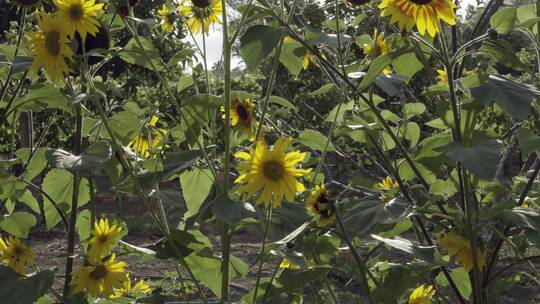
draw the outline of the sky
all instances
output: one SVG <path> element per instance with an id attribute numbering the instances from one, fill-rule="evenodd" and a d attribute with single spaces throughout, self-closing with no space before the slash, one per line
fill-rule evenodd
<path id="1" fill-rule="evenodd" d="M 220 60 L 222 53 L 222 34 L 220 26 L 215 26 L 213 30 L 211 30 L 209 34 L 206 38 L 207 54 L 207 61 L 209 70 L 214 64 Z M 465 12 L 465 8 L 469 5 L 474 5 L 478 4 L 476 0 L 460 0 L 461 8 L 457 12 L 457 14 L 463 16 Z M 231 64 L 233 68 L 243 65 L 241 58 L 233 56 Z M 202 35 L 195 36 L 195 40 L 202 49 Z M 237 11 L 232 14 L 234 18 L 234 16 L 238 16 Z M 189 36 L 188 40 L 193 43 L 193 39 Z M 198 56 L 201 61 L 203 56 Z"/>

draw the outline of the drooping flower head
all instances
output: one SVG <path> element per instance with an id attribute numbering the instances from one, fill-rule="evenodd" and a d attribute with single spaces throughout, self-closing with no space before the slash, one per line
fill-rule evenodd
<path id="1" fill-rule="evenodd" d="M 71 38 L 74 38 L 75 32 L 78 32 L 83 40 L 86 38 L 87 33 L 94 35 L 99 31 L 99 22 L 95 19 L 104 13 L 102 8 L 103 8 L 104 3 L 96 3 L 95 0 L 54 0 L 54 3 L 58 9 L 58 17 L 62 22 Z"/>
<path id="2" fill-rule="evenodd" d="M 432 285 L 427 286 L 421 285 L 413 291 L 410 295 L 408 304 L 428 304 L 432 303 L 432 299 L 435 294 L 435 290 L 434 290 Z"/>
<path id="3" fill-rule="evenodd" d="M 164 4 L 163 3 L 162 9 L 158 10 L 158 14 L 161 19 L 161 27 L 163 31 L 168 32 L 172 32 L 174 29 L 174 25 L 176 18 L 177 17 L 175 12 L 170 9 L 168 5 Z"/>
<path id="4" fill-rule="evenodd" d="M 36 72 L 43 66 L 47 75 L 55 82 L 61 80 L 69 70 L 66 60 L 72 57 L 73 53 L 69 45 L 70 41 L 67 36 L 63 22 L 56 18 L 44 12 L 40 12 L 36 18 L 38 26 L 40 30 L 35 32 L 29 33 L 33 43 L 30 53 L 34 58 L 32 69 Z"/>
<path id="5" fill-rule="evenodd" d="M 272 199 L 274 208 L 280 207 L 284 196 L 288 202 L 294 201 L 297 192 L 301 192 L 305 190 L 304 185 L 297 178 L 304 176 L 311 170 L 298 168 L 298 164 L 305 158 L 306 153 L 302 153 L 298 151 L 286 152 L 291 143 L 291 139 L 282 137 L 277 140 L 272 149 L 269 149 L 263 141 L 259 141 L 256 145 L 256 147 L 249 152 L 237 152 L 234 157 L 244 161 L 236 167 L 241 174 L 234 182 L 244 184 L 238 189 L 242 192 L 246 192 L 248 196 L 253 197 L 256 193 L 260 191 L 256 203 L 261 204 L 268 208 Z"/>
<path id="6" fill-rule="evenodd" d="M 193 34 L 197 34 L 201 33 L 208 34 L 210 26 L 216 24 L 220 24 L 221 22 L 220 18 L 222 13 L 222 7 L 221 0 L 185 0 L 179 7 L 179 9 L 187 20 L 187 25 Z"/>
<path id="7" fill-rule="evenodd" d="M 5 241 L 0 238 L 0 255 L 2 263 L 7 266 L 11 268 L 16 272 L 21 274 L 25 274 L 25 266 L 28 264 L 34 264 L 33 254 L 29 247 L 23 243 L 18 237 L 9 236 Z"/>
<path id="8" fill-rule="evenodd" d="M 70 284 L 74 287 L 74 293 L 79 293 L 84 291 L 91 296 L 101 295 L 107 298 L 111 297 L 114 293 L 114 289 L 122 289 L 126 281 L 129 280 L 128 273 L 125 268 L 127 264 L 121 261 L 116 261 L 116 257 L 113 253 L 106 261 L 95 261 L 86 266 L 82 266 L 78 271 L 74 272 L 73 279 Z"/>
<path id="9" fill-rule="evenodd" d="M 98 221 L 96 221 L 92 237 L 89 241 L 90 246 L 88 252 L 88 256 L 92 261 L 99 260 L 105 256 L 109 254 L 116 244 L 119 236 L 121 232 L 121 228 L 115 224 L 109 225 L 108 219 L 101 219 Z"/>
<path id="10" fill-rule="evenodd" d="M 462 265 L 466 271 L 470 271 L 473 267 L 473 253 L 471 247 L 470 241 L 465 237 L 453 231 L 449 231 L 439 242 L 440 246 L 447 251 L 450 256 L 455 256 L 455 262 Z M 480 269 L 483 269 L 486 265 L 486 258 L 484 253 L 478 248 L 476 248 L 477 262 Z"/>
<path id="11" fill-rule="evenodd" d="M 324 184 L 320 185 L 316 185 L 315 190 L 311 194 L 306 203 L 306 207 L 309 213 L 314 217 L 316 221 L 319 226 L 326 226 L 330 225 L 334 222 L 336 217 L 334 212 L 333 207 L 329 198 L 328 193 L 325 188 Z"/>
<path id="12" fill-rule="evenodd" d="M 250 99 L 246 99 L 242 100 L 237 98 L 231 102 L 230 111 L 229 109 L 230 114 L 231 124 L 234 127 L 240 132 L 244 132 L 250 136 L 250 140 L 254 140 L 255 133 L 253 129 L 256 127 L 256 123 L 254 122 L 253 109 L 255 105 Z M 223 113 L 221 118 L 225 119 L 226 117 L 224 113 Z M 221 112 L 224 112 L 225 112 L 224 107 L 221 107 Z"/>
<path id="13" fill-rule="evenodd" d="M 128 143 L 128 147 L 138 154 L 141 158 L 147 158 L 151 156 L 151 155 L 156 156 L 158 152 L 162 150 L 164 145 L 164 139 L 168 131 L 155 127 L 160 117 L 153 115 L 141 134 Z"/>
<path id="14" fill-rule="evenodd" d="M 450 25 L 455 25 L 456 21 L 456 16 L 453 10 L 456 6 L 452 0 L 382 0 L 378 8 L 382 9 L 381 17 L 391 16 L 390 23 L 397 23 L 400 29 L 410 32 L 415 25 L 422 36 L 427 32 L 430 36 L 434 37 L 436 33 L 441 31 L 440 19 Z"/>

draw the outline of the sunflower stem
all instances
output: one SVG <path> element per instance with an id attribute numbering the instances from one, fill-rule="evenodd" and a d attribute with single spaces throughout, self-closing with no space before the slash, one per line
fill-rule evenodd
<path id="1" fill-rule="evenodd" d="M 261 249 L 258 255 L 259 259 L 258 271 L 257 272 L 255 287 L 254 288 L 253 299 L 252 303 L 255 304 L 256 302 L 259 287 L 264 261 L 264 255 L 268 230 L 272 216 L 273 204 L 270 204 L 267 212 L 266 215 L 265 225 L 263 229 L 263 235 L 261 245 Z"/>

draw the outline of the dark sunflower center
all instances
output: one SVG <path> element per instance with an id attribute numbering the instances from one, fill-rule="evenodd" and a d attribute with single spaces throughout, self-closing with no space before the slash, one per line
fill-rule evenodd
<path id="1" fill-rule="evenodd" d="M 101 243 L 106 243 L 108 240 L 108 236 L 106 235 L 100 235 L 98 238 L 98 242 Z"/>
<path id="2" fill-rule="evenodd" d="M 169 13 L 166 17 L 167 23 L 172 24 L 174 23 L 176 17 L 174 13 Z"/>
<path id="3" fill-rule="evenodd" d="M 45 35 L 45 45 L 47 50 L 49 54 L 53 56 L 57 56 L 60 52 L 60 35 L 61 34 L 56 31 L 50 31 L 52 32 L 47 32 Z"/>
<path id="4" fill-rule="evenodd" d="M 246 121 L 248 119 L 249 115 L 248 111 L 243 105 L 239 104 L 236 108 L 236 112 L 239 117 L 241 121 Z"/>
<path id="5" fill-rule="evenodd" d="M 270 160 L 272 161 L 268 161 L 263 164 L 263 175 L 269 179 L 274 181 L 278 181 L 279 180 L 284 176 L 285 170 L 284 166 L 280 163 L 281 162 Z"/>
<path id="6" fill-rule="evenodd" d="M 200 8 L 205 8 L 209 7 L 210 3 L 210 0 L 192 0 L 193 5 Z"/>
<path id="7" fill-rule="evenodd" d="M 90 278 L 94 280 L 98 280 L 103 279 L 107 277 L 108 271 L 107 269 L 104 265 L 100 265 L 96 267 L 95 270 L 90 273 Z"/>
<path id="8" fill-rule="evenodd" d="M 316 207 L 321 216 L 325 218 L 331 217 L 332 213 L 330 202 L 326 194 L 322 194 L 318 197 Z"/>
<path id="9" fill-rule="evenodd" d="M 20 256 L 24 254 L 24 249 L 20 247 L 15 247 L 14 252 L 16 256 Z"/>
<path id="10" fill-rule="evenodd" d="M 430 3 L 434 0 L 409 0 L 412 2 L 418 5 L 425 5 Z"/>
<path id="11" fill-rule="evenodd" d="M 76 21 L 80 20 L 83 15 L 84 11 L 82 6 L 78 4 L 74 4 L 76 5 L 72 5 L 69 9 L 69 15 L 71 19 Z"/>

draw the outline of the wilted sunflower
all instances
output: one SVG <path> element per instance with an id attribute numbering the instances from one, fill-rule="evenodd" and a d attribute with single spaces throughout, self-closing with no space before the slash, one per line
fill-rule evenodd
<path id="1" fill-rule="evenodd" d="M 315 190 L 311 194 L 306 203 L 306 207 L 309 213 L 314 217 L 316 221 L 319 226 L 326 226 L 330 225 L 334 222 L 336 217 L 334 212 L 326 190 L 324 184 L 320 185 L 316 185 Z"/>
<path id="2" fill-rule="evenodd" d="M 309 173 L 310 169 L 301 169 L 297 168 L 298 164 L 303 161 L 306 153 L 302 153 L 298 151 L 290 152 L 286 152 L 291 143 L 291 138 L 281 138 L 277 139 L 271 151 L 262 140 L 256 144 L 256 147 L 249 152 L 236 152 L 235 157 L 245 162 L 238 165 L 238 170 L 241 174 L 234 182 L 244 184 L 238 189 L 242 192 L 246 192 L 248 196 L 253 197 L 257 191 L 261 191 L 256 201 L 257 204 L 263 204 L 268 208 L 272 199 L 274 208 L 280 207 L 284 196 L 288 202 L 292 202 L 297 192 L 301 192 L 305 190 L 304 185 L 296 178 L 304 176 Z"/>
<path id="3" fill-rule="evenodd" d="M 185 0 L 179 7 L 179 9 L 187 20 L 187 25 L 193 34 L 204 33 L 208 34 L 210 25 L 218 24 L 222 23 L 220 19 L 222 12 L 222 7 L 221 0 Z"/>
<path id="4" fill-rule="evenodd" d="M 157 122 L 160 117 L 153 115 L 150 121 L 145 128 L 144 132 L 128 143 L 128 147 L 138 154 L 141 158 L 148 158 L 151 154 L 151 152 L 160 151 L 163 147 L 163 140 L 167 133 L 167 131 L 156 127 Z"/>
<path id="5" fill-rule="evenodd" d="M 128 274 L 128 277 L 123 286 L 121 289 L 116 289 L 111 297 L 112 298 L 118 298 L 126 296 L 130 294 L 149 294 L 152 292 L 152 288 L 142 279 L 140 280 L 132 287 L 131 279 L 130 278 Z"/>
<path id="6" fill-rule="evenodd" d="M 34 57 L 32 65 L 32 69 L 37 72 L 40 67 L 44 66 L 46 74 L 55 82 L 61 79 L 69 70 L 66 60 L 72 57 L 73 53 L 69 45 L 70 41 L 67 36 L 64 25 L 59 19 L 41 11 L 36 18 L 40 31 L 30 33 L 33 44 L 33 46 L 30 52 Z"/>
<path id="7" fill-rule="evenodd" d="M 129 280 L 128 273 L 125 268 L 127 264 L 121 261 L 117 262 L 115 254 L 113 254 L 105 261 L 97 261 L 86 266 L 82 266 L 78 271 L 74 272 L 73 279 L 70 284 L 74 287 L 74 293 L 78 293 L 86 290 L 87 294 L 91 296 L 95 296 L 99 294 L 107 298 L 111 297 L 114 293 L 114 289 L 122 289 L 126 281 Z"/>
<path id="8" fill-rule="evenodd" d="M 410 295 L 408 304 L 428 304 L 432 303 L 432 299 L 435 294 L 435 290 L 434 290 L 432 285 L 427 286 L 421 285 L 413 291 Z"/>
<path id="9" fill-rule="evenodd" d="M 165 4 L 164 3 L 162 7 L 159 11 L 158 9 L 158 14 L 161 19 L 161 27 L 163 31 L 168 32 L 172 32 L 174 29 L 174 23 L 176 19 L 176 15 L 174 11 L 170 11 L 172 10 Z"/>
<path id="10" fill-rule="evenodd" d="M 117 239 L 121 232 L 121 228 L 115 224 L 109 225 L 108 219 L 101 219 L 98 221 L 96 221 L 95 226 L 92 237 L 89 242 L 90 247 L 88 253 L 89 258 L 92 260 L 100 260 L 104 256 L 108 254 L 114 247 L 116 245 Z"/>
<path id="11" fill-rule="evenodd" d="M 249 99 L 245 99 L 243 100 L 238 98 L 232 101 L 229 112 L 230 112 L 231 125 L 241 132 L 245 132 L 250 136 L 250 140 L 254 140 L 255 133 L 253 129 L 256 125 L 253 119 L 253 109 L 256 105 Z M 225 119 L 226 117 L 224 113 L 223 113 L 221 118 Z M 225 112 L 223 105 L 220 112 Z"/>
<path id="12" fill-rule="evenodd" d="M 94 35 L 99 31 L 99 22 L 95 19 L 104 13 L 102 8 L 105 3 L 95 3 L 95 0 L 54 0 L 54 3 L 58 9 L 58 17 L 62 22 L 71 38 L 74 38 L 75 32 L 78 32 L 83 40 L 86 38 L 87 33 Z"/>
<path id="13" fill-rule="evenodd" d="M 470 240 L 461 235 L 460 235 L 453 231 L 449 231 L 439 242 L 440 246 L 447 251 L 450 256 L 455 256 L 455 260 L 457 264 L 462 264 L 466 271 L 470 271 L 473 267 L 473 255 L 471 247 Z M 481 270 L 486 266 L 486 258 L 484 254 L 478 247 L 476 251 L 478 265 Z"/>
<path id="14" fill-rule="evenodd" d="M 17 237 L 9 236 L 5 241 L 0 238 L 0 255 L 2 263 L 7 266 L 11 268 L 16 272 L 21 274 L 25 274 L 25 268 L 26 264 L 33 264 L 34 262 L 33 254 L 29 247 L 23 243 Z"/>
<path id="15" fill-rule="evenodd" d="M 440 31 L 440 20 L 442 20 L 450 25 L 455 25 L 456 21 L 456 17 L 454 11 L 455 5 L 452 0 L 383 0 L 378 7 L 382 10 L 381 17 L 391 16 L 390 23 L 397 23 L 402 32 L 405 28 L 409 33 L 416 23 L 419 34 L 424 35 L 427 31 L 430 36 L 434 37 L 436 33 Z"/>

